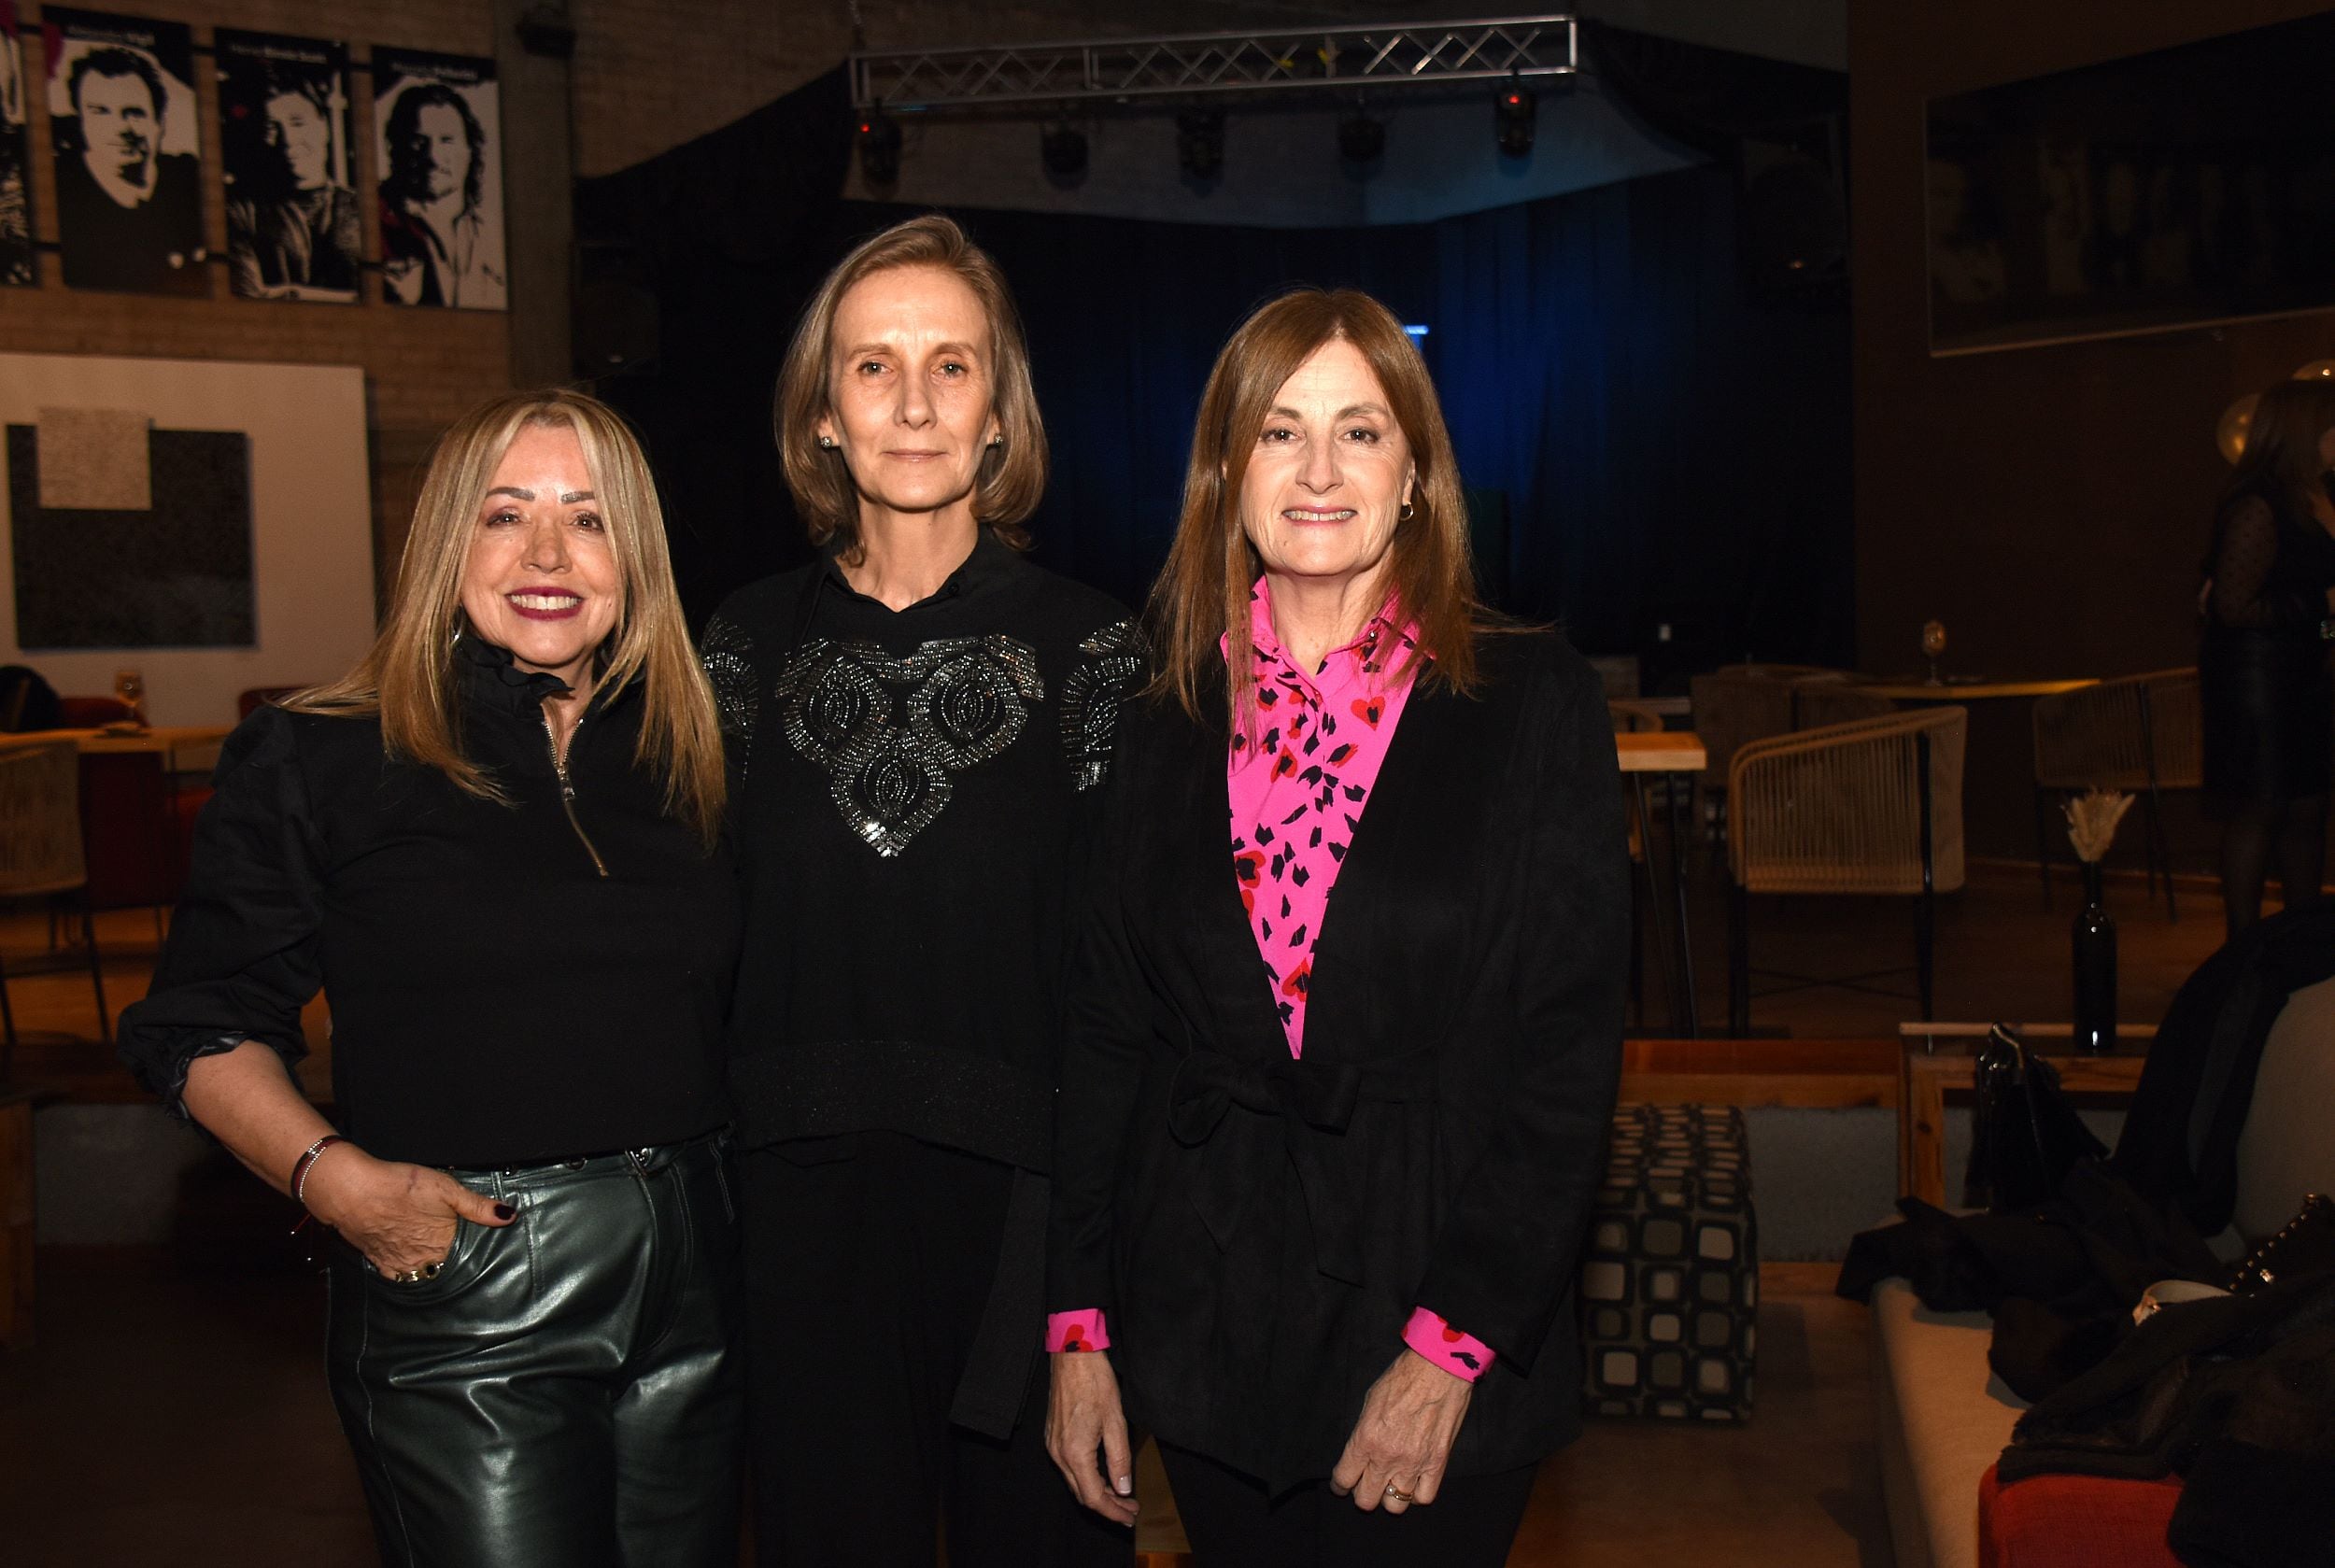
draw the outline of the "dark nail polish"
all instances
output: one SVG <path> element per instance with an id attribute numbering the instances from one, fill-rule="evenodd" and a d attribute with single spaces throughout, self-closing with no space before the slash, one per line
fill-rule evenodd
<path id="1" fill-rule="evenodd" d="M 499 1202 L 494 1206 L 494 1212 L 498 1220 L 508 1222 L 516 1217 L 516 1208 L 510 1205 Z"/>

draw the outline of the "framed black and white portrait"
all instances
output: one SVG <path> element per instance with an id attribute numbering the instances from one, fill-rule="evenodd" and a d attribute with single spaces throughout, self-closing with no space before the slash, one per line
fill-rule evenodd
<path id="1" fill-rule="evenodd" d="M 501 182 L 501 147 L 498 92 L 492 61 L 377 48 L 373 51 L 378 202 L 384 294 L 392 303 L 427 307 L 503 310 L 508 295 Z"/>
<path id="2" fill-rule="evenodd" d="M 37 281 L 32 221 L 27 97 L 13 0 L 0 0 L 0 286 L 31 286 Z"/>
<path id="3" fill-rule="evenodd" d="M 201 129 L 194 87 L 191 31 L 184 24 L 45 6 L 42 20 L 63 276 L 72 288 L 198 296 L 209 293 L 200 166 Z"/>
<path id="4" fill-rule="evenodd" d="M 362 245 L 362 222 L 349 133 L 348 51 L 347 44 L 218 28 L 214 33 L 230 280 L 236 296 L 258 299 L 352 302 L 358 298 Z"/>

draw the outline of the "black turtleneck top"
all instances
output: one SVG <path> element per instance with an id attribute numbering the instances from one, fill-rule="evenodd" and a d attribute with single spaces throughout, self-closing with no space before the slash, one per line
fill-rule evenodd
<path id="1" fill-rule="evenodd" d="M 703 654 L 722 708 L 734 776 L 731 801 L 748 912 L 731 1027 L 731 1079 L 743 1147 L 877 1131 L 900 1133 L 1040 1172 L 1049 1164 L 1068 899 L 1079 881 L 1077 824 L 1102 793 L 1120 699 L 1140 682 L 1142 665 L 1126 611 L 1106 597 L 1030 564 L 984 530 L 972 553 L 934 595 L 898 613 L 852 588 L 831 558 L 740 589 L 708 623 Z"/>
<path id="2" fill-rule="evenodd" d="M 334 1097 L 339 1127 L 377 1157 L 454 1167 L 502 1167 L 679 1141 L 722 1124 L 721 1038 L 738 949 L 739 900 L 729 846 L 705 854 L 692 831 L 663 812 L 661 782 L 634 763 L 642 700 L 639 684 L 591 708 L 572 737 L 567 762 L 573 800 L 564 802 L 540 702 L 564 689 L 553 677 L 517 671 L 507 652 L 465 635 L 455 655 L 463 747 L 509 795 L 507 805 L 468 796 L 437 771 L 387 756 L 377 719 L 259 709 L 229 738 L 196 835 L 191 872 L 149 995 L 120 1018 L 120 1054 L 143 1082 L 176 1107 L 192 1060 L 252 1038 L 293 1059 L 304 1053 L 300 1009 L 321 986 L 332 1008 Z"/>

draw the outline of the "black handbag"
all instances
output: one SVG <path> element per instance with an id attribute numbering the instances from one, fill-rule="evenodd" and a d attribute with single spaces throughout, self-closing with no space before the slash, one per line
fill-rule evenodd
<path id="1" fill-rule="evenodd" d="M 2084 1158 L 2103 1159 L 2109 1151 L 2079 1117 L 2061 1086 L 2058 1072 L 2007 1027 L 1997 1024 L 1974 1061 L 1973 1139 L 1964 1184 L 1964 1205 L 2000 1214 L 2028 1210 L 2057 1194 L 2069 1170 Z"/>

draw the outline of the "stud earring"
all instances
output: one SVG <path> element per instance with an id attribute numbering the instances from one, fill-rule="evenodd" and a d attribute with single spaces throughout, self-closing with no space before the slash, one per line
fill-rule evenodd
<path id="1" fill-rule="evenodd" d="M 822 435 L 816 438 L 816 445 L 823 449 L 832 449 L 836 447 L 837 444 L 833 438 Z"/>
<path id="2" fill-rule="evenodd" d="M 1406 501 L 1401 504 L 1398 514 L 1398 523 L 1407 523 L 1412 520 L 1416 510 L 1410 501 Z"/>

